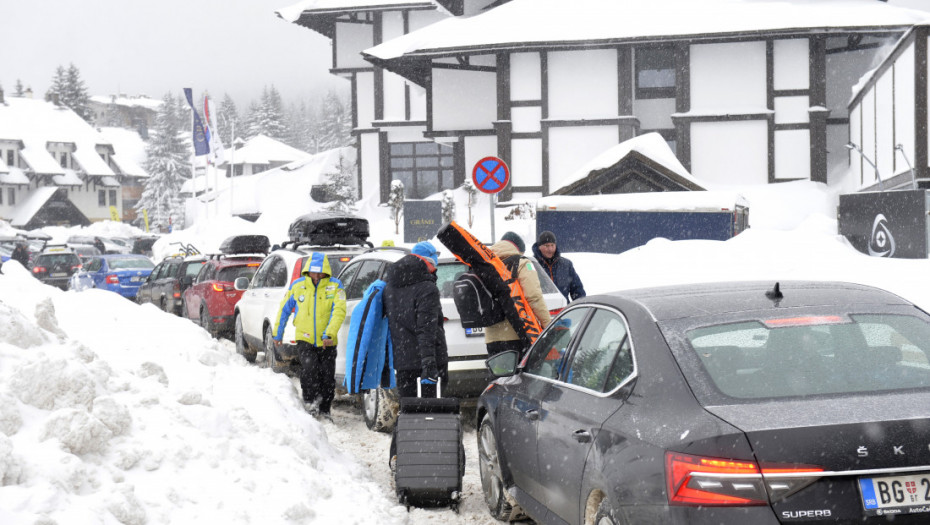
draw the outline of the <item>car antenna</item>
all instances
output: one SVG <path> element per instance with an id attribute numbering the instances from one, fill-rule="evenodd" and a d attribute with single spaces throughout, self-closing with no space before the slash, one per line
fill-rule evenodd
<path id="1" fill-rule="evenodd" d="M 780 283 L 776 282 L 773 288 L 765 292 L 765 296 L 769 299 L 775 302 L 776 307 L 780 301 L 784 297 L 780 290 Z"/>

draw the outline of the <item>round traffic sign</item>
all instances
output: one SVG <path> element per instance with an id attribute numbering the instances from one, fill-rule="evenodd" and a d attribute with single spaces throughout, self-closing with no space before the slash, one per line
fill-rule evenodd
<path id="1" fill-rule="evenodd" d="M 496 157 L 484 157 L 476 163 L 473 169 L 472 178 L 477 189 L 485 193 L 492 194 L 499 192 L 509 183 L 510 175 L 508 167 L 504 161 Z"/>

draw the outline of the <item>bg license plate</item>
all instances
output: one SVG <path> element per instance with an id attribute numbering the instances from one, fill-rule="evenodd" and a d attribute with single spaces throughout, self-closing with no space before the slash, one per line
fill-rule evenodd
<path id="1" fill-rule="evenodd" d="M 139 282 L 141 279 L 141 277 L 139 276 L 133 276 L 130 278 L 130 282 Z"/>
<path id="2" fill-rule="evenodd" d="M 54 278 L 61 277 L 66 277 L 68 276 L 67 273 L 60 272 L 50 273 L 50 277 L 56 277 Z"/>
<path id="3" fill-rule="evenodd" d="M 930 512 L 930 473 L 859 479 L 859 484 L 866 515 L 874 516 L 879 515 L 925 513 Z"/>
<path id="4" fill-rule="evenodd" d="M 468 336 L 483 336 L 484 334 L 484 329 L 483 327 L 480 327 L 476 328 L 465 328 L 465 335 Z"/>

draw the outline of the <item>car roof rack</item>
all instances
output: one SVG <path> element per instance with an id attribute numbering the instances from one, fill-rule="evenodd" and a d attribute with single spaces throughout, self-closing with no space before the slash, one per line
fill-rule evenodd
<path id="1" fill-rule="evenodd" d="M 168 244 L 171 246 L 177 245 L 181 247 L 177 254 L 172 255 L 173 258 L 179 256 L 183 257 L 195 255 L 202 255 L 199 249 L 198 249 L 189 243 L 177 242 L 173 242 Z"/>
<path id="2" fill-rule="evenodd" d="M 335 248 L 348 248 L 367 247 L 370 249 L 374 245 L 369 241 L 361 241 L 354 243 L 349 243 L 345 244 L 339 243 L 328 243 L 322 244 L 318 242 L 314 242 L 309 240 L 288 240 L 281 243 L 280 248 L 283 249 L 290 249 L 295 250 L 299 247 L 311 247 L 326 248 L 330 249 Z"/>

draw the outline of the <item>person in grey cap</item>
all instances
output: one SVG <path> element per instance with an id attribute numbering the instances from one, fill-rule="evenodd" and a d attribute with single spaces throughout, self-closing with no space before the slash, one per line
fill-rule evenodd
<path id="1" fill-rule="evenodd" d="M 517 277 L 526 298 L 541 327 L 545 328 L 551 320 L 549 312 L 543 296 L 539 279 L 531 259 L 522 256 L 525 251 L 525 243 L 519 235 L 513 232 L 507 232 L 502 236 L 500 241 L 489 247 L 508 267 L 512 267 L 514 257 L 519 258 Z M 492 356 L 498 353 L 508 350 L 518 350 L 522 353 L 526 350 L 519 336 L 508 320 L 504 320 L 485 329 L 485 338 L 488 354 Z"/>
<path id="2" fill-rule="evenodd" d="M 546 271 L 561 293 L 570 301 L 587 296 L 583 285 L 570 260 L 561 256 L 558 250 L 555 233 L 549 231 L 544 231 L 539 234 L 537 242 L 531 247 L 536 259 Z"/>

